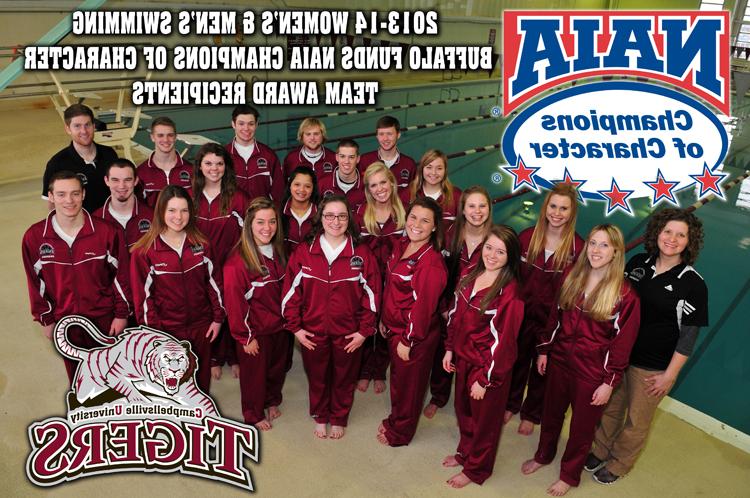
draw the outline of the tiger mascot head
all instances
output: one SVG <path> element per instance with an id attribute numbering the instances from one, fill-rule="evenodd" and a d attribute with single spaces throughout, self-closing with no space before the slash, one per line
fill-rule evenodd
<path id="1" fill-rule="evenodd" d="M 192 353 L 189 341 L 159 340 L 153 342 L 152 348 L 148 353 L 145 360 L 145 365 L 151 382 L 161 386 L 168 395 L 175 395 L 183 383 L 191 379 L 197 364 L 197 357 Z"/>

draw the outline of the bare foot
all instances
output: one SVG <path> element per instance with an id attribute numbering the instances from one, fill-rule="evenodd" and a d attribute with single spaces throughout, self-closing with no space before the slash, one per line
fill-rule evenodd
<path id="1" fill-rule="evenodd" d="M 218 380 L 221 379 L 222 373 L 222 367 L 220 366 L 212 366 L 211 369 L 211 375 L 214 380 Z"/>
<path id="2" fill-rule="evenodd" d="M 357 390 L 361 391 L 362 392 L 366 392 L 368 388 L 370 383 L 369 379 L 360 379 L 357 384 Z"/>
<path id="3" fill-rule="evenodd" d="M 327 438 L 327 424 L 317 423 L 315 424 L 314 435 L 318 438 L 323 439 Z"/>
<path id="4" fill-rule="evenodd" d="M 424 408 L 423 413 L 426 418 L 430 419 L 434 417 L 439 408 L 438 406 L 432 403 L 430 403 Z"/>
<path id="5" fill-rule="evenodd" d="M 332 439 L 340 439 L 344 436 L 345 430 L 345 428 L 341 426 L 333 425 L 331 427 L 330 436 L 328 436 Z"/>
<path id="6" fill-rule="evenodd" d="M 271 429 L 272 425 L 269 420 L 265 419 L 263 419 L 255 424 L 255 427 L 262 431 L 267 431 Z"/>
<path id="7" fill-rule="evenodd" d="M 239 364 L 233 364 L 232 366 L 231 364 L 231 369 L 233 378 L 238 379 L 240 374 L 240 369 Z"/>
<path id="8" fill-rule="evenodd" d="M 526 420 L 522 420 L 520 424 L 519 425 L 517 432 L 520 434 L 527 436 L 531 435 L 534 431 L 534 424 L 530 421 Z"/>
<path id="9" fill-rule="evenodd" d="M 387 431 L 386 430 L 382 422 L 379 425 L 377 430 L 378 434 L 383 434 Z"/>
<path id="10" fill-rule="evenodd" d="M 462 488 L 472 482 L 462 471 L 450 478 L 447 482 L 451 487 L 457 489 Z"/>
<path id="11" fill-rule="evenodd" d="M 504 414 L 503 423 L 506 424 L 510 421 L 513 416 L 513 412 L 506 410 Z"/>
<path id="12" fill-rule="evenodd" d="M 545 465 L 537 462 L 533 459 L 525 461 L 522 465 L 521 470 L 524 475 L 528 475 L 535 472 Z"/>
<path id="13" fill-rule="evenodd" d="M 568 492 L 571 487 L 570 485 L 561 480 L 558 480 L 547 489 L 547 494 L 554 496 L 563 496 Z"/>
<path id="14" fill-rule="evenodd" d="M 270 406 L 268 409 L 268 417 L 270 421 L 274 420 L 278 418 L 282 415 L 282 413 L 277 406 Z"/>
<path id="15" fill-rule="evenodd" d="M 447 467 L 455 467 L 460 465 L 456 458 L 455 459 L 455 455 L 452 454 L 445 457 L 442 462 L 442 466 Z"/>
<path id="16" fill-rule="evenodd" d="M 380 394 L 386 391 L 386 385 L 385 381 L 381 380 L 374 380 L 374 393 L 376 394 Z"/>
<path id="17" fill-rule="evenodd" d="M 382 433 L 378 433 L 376 437 L 378 441 L 379 442 L 384 445 L 389 446 L 390 446 L 390 444 L 384 432 Z"/>

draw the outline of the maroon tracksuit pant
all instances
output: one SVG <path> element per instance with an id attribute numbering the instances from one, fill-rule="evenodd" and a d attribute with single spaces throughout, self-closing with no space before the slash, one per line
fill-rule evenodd
<path id="1" fill-rule="evenodd" d="M 187 329 L 174 330 L 166 331 L 179 340 L 186 340 L 190 342 L 192 351 L 197 357 L 198 367 L 195 377 L 198 386 L 200 390 L 207 394 L 209 393 L 211 378 L 211 341 L 206 336 L 210 322 L 199 325 L 194 325 Z"/>
<path id="2" fill-rule="evenodd" d="M 394 335 L 389 338 L 389 348 L 391 360 L 390 390 L 391 404 L 391 413 L 383 422 L 386 437 L 390 446 L 399 446 L 408 445 L 415 433 L 421 413 L 435 351 L 439 338 L 439 331 L 437 327 L 432 327 L 425 340 L 412 348 L 410 352 L 409 361 L 404 361 L 397 355 L 396 348 L 401 339 L 400 335 Z"/>
<path id="3" fill-rule="evenodd" d="M 586 457 L 591 448 L 597 426 L 606 405 L 595 406 L 591 404 L 593 393 L 602 383 L 579 379 L 567 366 L 550 359 L 546 373 L 547 379 L 539 445 L 534 457 L 535 461 L 541 464 L 549 464 L 555 457 L 559 438 L 568 406 L 572 407 L 569 438 L 561 462 L 560 479 L 572 486 L 578 486 Z"/>
<path id="4" fill-rule="evenodd" d="M 259 351 L 257 355 L 253 356 L 245 352 L 242 345 L 236 342 L 236 353 L 239 361 L 240 375 L 241 406 L 245 424 L 255 424 L 266 418 L 264 410 L 271 406 L 279 406 L 282 401 L 282 390 L 286 375 L 286 357 L 289 339 L 289 335 L 285 330 L 268 335 L 260 335 L 254 336 L 259 345 Z"/>
<path id="5" fill-rule="evenodd" d="M 474 400 L 470 395 L 471 389 L 468 380 L 477 367 L 457 357 L 455 364 L 456 368 L 456 382 L 454 403 L 460 434 L 460 438 L 455 457 L 458 462 L 463 466 L 463 473 L 474 482 L 481 485 L 492 473 L 494 466 L 503 425 L 502 416 L 507 401 L 510 384 L 505 381 L 501 386 L 487 389 L 483 400 Z"/>
<path id="6" fill-rule="evenodd" d="M 359 376 L 360 379 L 386 380 L 386 373 L 390 359 L 387 339 L 383 338 L 378 332 L 372 336 L 367 338 L 362 347 L 362 364 Z"/>
<path id="7" fill-rule="evenodd" d="M 545 377 L 539 374 L 536 365 L 537 356 L 536 347 L 538 340 L 537 327 L 532 324 L 524 323 L 518 335 L 518 356 L 513 368 L 510 392 L 506 410 L 516 413 L 520 412 L 521 419 L 530 421 L 538 425 L 541 421 L 545 390 Z M 524 400 L 524 390 L 527 394 Z"/>
<path id="8" fill-rule="evenodd" d="M 309 387 L 310 414 L 316 423 L 346 426 L 353 402 L 355 389 L 361 363 L 362 347 L 349 354 L 344 349 L 350 340 L 343 336 L 332 336 L 317 334 L 308 338 L 315 343 L 315 350 L 301 348 L 304 368 L 307 375 Z"/>
<path id="9" fill-rule="evenodd" d="M 442 408 L 446 405 L 450 398 L 453 376 L 453 372 L 446 372 L 442 365 L 442 360 L 445 354 L 445 339 L 447 334 L 447 330 L 445 322 L 441 318 L 440 323 L 440 338 L 433 360 L 432 369 L 430 377 L 430 386 L 431 398 L 430 403 Z"/>
<path id="10" fill-rule="evenodd" d="M 238 364 L 238 360 L 237 351 L 235 345 L 236 342 L 230 333 L 227 319 L 223 323 L 218 336 L 211 344 L 211 366 L 223 366 L 224 364 L 233 365 Z"/>

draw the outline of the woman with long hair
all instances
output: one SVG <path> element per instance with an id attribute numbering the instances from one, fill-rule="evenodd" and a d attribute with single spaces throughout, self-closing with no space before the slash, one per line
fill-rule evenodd
<path id="1" fill-rule="evenodd" d="M 345 197 L 333 195 L 320 202 L 309 242 L 302 243 L 290 258 L 285 278 L 282 311 L 287 329 L 294 333 L 301 345 L 302 358 L 309 385 L 310 415 L 315 421 L 315 437 L 338 439 L 343 437 L 351 408 L 361 360 L 361 347 L 366 337 L 375 334 L 377 308 L 380 297 L 381 281 L 375 257 L 366 245 L 358 243 L 358 232 Z"/>
<path id="2" fill-rule="evenodd" d="M 319 198 L 317 183 L 317 178 L 313 170 L 306 166 L 299 166 L 292 171 L 288 181 L 282 204 L 282 210 L 283 224 L 287 254 L 291 256 L 298 245 L 304 241 L 312 228 L 313 221 L 317 212 L 317 205 Z"/>
<path id="3" fill-rule="evenodd" d="M 402 191 L 402 200 L 405 206 L 421 197 L 430 197 L 438 203 L 442 212 L 442 223 L 444 232 L 456 218 L 458 213 L 461 190 L 452 184 L 448 176 L 448 159 L 445 153 L 436 149 L 429 149 L 422 157 L 417 167 L 416 175 L 409 188 Z"/>
<path id="4" fill-rule="evenodd" d="M 488 191 L 483 186 L 471 186 L 460 195 L 459 212 L 454 223 L 446 231 L 446 245 L 443 251 L 448 269 L 448 283 L 440 307 L 444 321 L 447 321 L 447 312 L 453 301 L 453 294 L 459 276 L 468 268 L 475 266 L 481 258 L 482 251 L 478 249 L 489 233 L 492 225 L 492 203 Z M 444 355 L 445 327 L 441 327 L 441 340 L 437 348 L 430 380 L 431 399 L 423 412 L 427 418 L 432 418 L 438 410 L 447 404 L 450 396 L 453 374 L 444 369 L 442 363 Z"/>
<path id="5" fill-rule="evenodd" d="M 524 306 L 517 283 L 520 261 L 520 245 L 516 233 L 508 226 L 493 226 L 481 247 L 481 258 L 475 267 L 464 271 L 455 292 L 454 303 L 449 315 L 448 332 L 442 365 L 446 372 L 456 372 L 455 408 L 460 434 L 458 449 L 442 461 L 445 467 L 463 466 L 462 470 L 447 481 L 453 488 L 462 488 L 470 482 L 482 484 L 492 473 L 503 424 L 497 415 L 503 412 L 508 395 L 510 373 L 515 359 L 517 336 L 522 320 Z"/>
<path id="6" fill-rule="evenodd" d="M 404 237 L 396 244 L 387 265 L 383 298 L 383 308 L 380 326 L 381 334 L 388 338 L 391 366 L 390 384 L 391 412 L 378 428 L 377 438 L 380 443 L 392 446 L 408 445 L 416 431 L 435 351 L 440 338 L 440 320 L 437 308 L 447 280 L 447 270 L 441 254 L 443 235 L 441 222 L 442 214 L 440 206 L 431 198 L 424 197 L 415 199 L 407 213 Z"/>
<path id="7" fill-rule="evenodd" d="M 523 298 L 525 302 L 525 318 L 519 335 L 518 354 L 511 381 L 511 389 L 504 421 L 508 422 L 514 413 L 520 412 L 521 421 L 518 428 L 520 434 L 531 435 L 535 425 L 540 423 L 544 396 L 544 378 L 536 370 L 536 346 L 557 298 L 565 270 L 575 262 L 583 248 L 584 241 L 575 231 L 578 205 L 577 192 L 571 184 L 557 184 L 545 197 L 535 226 L 523 230 L 519 236 L 522 248 L 521 281 L 523 285 Z"/>
<path id="8" fill-rule="evenodd" d="M 170 184 L 162 190 L 157 199 L 153 221 L 150 230 L 131 248 L 131 284 L 138 323 L 170 333 L 178 339 L 188 340 L 199 361 L 197 377 L 198 386 L 208 394 L 211 378 L 210 366 L 211 352 L 210 342 L 216 339 L 225 316 L 220 289 L 221 283 L 221 269 L 213 262 L 210 244 L 197 227 L 192 200 L 185 188 Z"/>
<path id="9" fill-rule="evenodd" d="M 521 469 L 524 474 L 529 474 L 550 463 L 555 457 L 559 437 L 568 407 L 572 407 L 569 437 L 562 460 L 559 479 L 546 490 L 551 496 L 561 496 L 580 482 L 580 475 L 593 440 L 596 426 L 613 391 L 620 384 L 638 330 L 640 319 L 639 297 L 624 279 L 624 243 L 621 231 L 613 225 L 605 224 L 593 227 L 586 241 L 586 253 L 580 256 L 563 282 L 557 307 L 553 309 L 542 343 L 538 346 L 539 354 L 537 365 L 539 373 L 547 377 L 539 445 L 534 457 L 523 464 Z"/>
<path id="10" fill-rule="evenodd" d="M 286 359 L 289 336 L 283 329 L 283 318 L 281 314 L 281 296 L 286 263 L 282 231 L 279 225 L 280 218 L 273 202 L 265 197 L 258 197 L 251 202 L 248 208 L 240 240 L 228 258 L 223 270 L 224 280 L 224 295 L 230 331 L 235 340 L 240 370 L 241 405 L 245 423 L 254 425 L 261 430 L 272 429 L 272 421 L 282 415 L 279 409 L 282 399 L 282 389 L 286 375 Z"/>
<path id="11" fill-rule="evenodd" d="M 369 246 L 377 260 L 381 276 L 385 275 L 386 264 L 396 242 L 403 236 L 406 214 L 398 194 L 396 178 L 390 169 L 383 162 L 375 161 L 365 170 L 364 177 L 366 202 L 358 207 L 354 217 L 359 227 L 363 243 Z M 365 393 L 371 380 L 375 381 L 373 391 L 377 394 L 384 392 L 386 388 L 385 379 L 389 361 L 389 357 L 387 341 L 380 334 L 375 334 L 364 343 L 363 356 L 357 389 Z"/>
<path id="12" fill-rule="evenodd" d="M 221 145 L 214 143 L 207 143 L 200 147 L 196 155 L 194 169 L 192 190 L 197 227 L 207 238 L 211 245 L 214 262 L 220 271 L 231 249 L 239 241 L 243 220 L 249 201 L 246 194 L 237 185 L 231 154 Z M 212 343 L 211 371 L 213 378 L 218 380 L 221 376 L 222 366 L 226 363 L 230 365 L 235 379 L 239 374 L 239 370 L 235 347 L 229 332 L 228 327 L 224 324 L 216 341 Z"/>
<path id="13" fill-rule="evenodd" d="M 668 208 L 651 215 L 644 237 L 645 253 L 633 256 L 626 266 L 626 277 L 641 298 L 641 320 L 637 338 L 630 356 L 630 365 L 605 410 L 595 436 L 595 445 L 583 468 L 594 473 L 594 479 L 603 484 L 612 484 L 631 470 L 645 444 L 656 409 L 662 398 L 667 395 L 692 352 L 700 327 L 708 324 L 708 292 L 705 282 L 693 267 L 702 247 L 704 234 L 701 221 L 692 213 L 684 209 Z"/>

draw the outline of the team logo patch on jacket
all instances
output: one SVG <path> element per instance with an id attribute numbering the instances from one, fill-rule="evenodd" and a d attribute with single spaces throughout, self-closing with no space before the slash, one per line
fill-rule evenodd
<path id="1" fill-rule="evenodd" d="M 83 173 L 76 173 L 76 176 L 78 176 L 84 186 L 87 185 L 88 181 L 87 176 Z"/>
<path id="2" fill-rule="evenodd" d="M 354 256 L 350 258 L 350 265 L 351 269 L 359 269 L 363 268 L 364 264 L 363 258 L 359 256 Z"/>
<path id="3" fill-rule="evenodd" d="M 197 244 L 190 246 L 190 249 L 193 255 L 198 254 L 203 252 L 204 250 L 204 246 L 201 244 Z"/>
<path id="4" fill-rule="evenodd" d="M 329 162 L 324 162 L 322 168 L 323 166 L 323 172 L 326 173 L 331 173 L 333 170 L 333 165 Z"/>
<path id="5" fill-rule="evenodd" d="M 264 169 L 268 167 L 268 164 L 266 159 L 261 157 L 261 158 L 258 159 L 256 164 L 259 169 Z"/>
<path id="6" fill-rule="evenodd" d="M 150 228 L 151 227 L 151 223 L 148 219 L 143 219 L 138 222 L 138 228 L 139 232 L 143 233 L 147 232 Z"/>
<path id="7" fill-rule="evenodd" d="M 629 278 L 635 282 L 637 282 L 644 278 L 645 274 L 646 273 L 644 268 L 634 268 L 629 274 L 628 277 Z"/>
<path id="8" fill-rule="evenodd" d="M 54 250 L 53 246 L 47 243 L 45 243 L 40 246 L 39 251 L 40 257 L 43 257 L 54 256 Z"/>
<path id="9" fill-rule="evenodd" d="M 181 171 L 179 175 L 180 180 L 185 182 L 189 182 L 191 180 L 190 173 L 186 171 Z"/>
<path id="10" fill-rule="evenodd" d="M 410 175 L 409 172 L 410 171 L 406 169 L 402 169 L 400 173 L 400 176 L 402 180 L 408 180 Z"/>
<path id="11" fill-rule="evenodd" d="M 178 472 L 231 484 L 252 491 L 253 485 L 245 457 L 257 463 L 259 453 L 257 428 L 222 418 L 210 397 L 199 389 L 193 376 L 199 365 L 188 341 L 177 341 L 172 335 L 147 327 L 130 328 L 115 338 L 106 336 L 84 317 L 73 315 L 59 321 L 54 332 L 55 346 L 62 355 L 79 362 L 73 383 L 67 397 L 68 408 L 66 418 L 53 417 L 33 423 L 28 430 L 31 450 L 26 467 L 27 476 L 35 485 L 47 487 L 93 475 L 135 471 L 169 473 Z M 103 346 L 88 350 L 70 344 L 66 335 L 71 326 L 81 328 Z"/>

